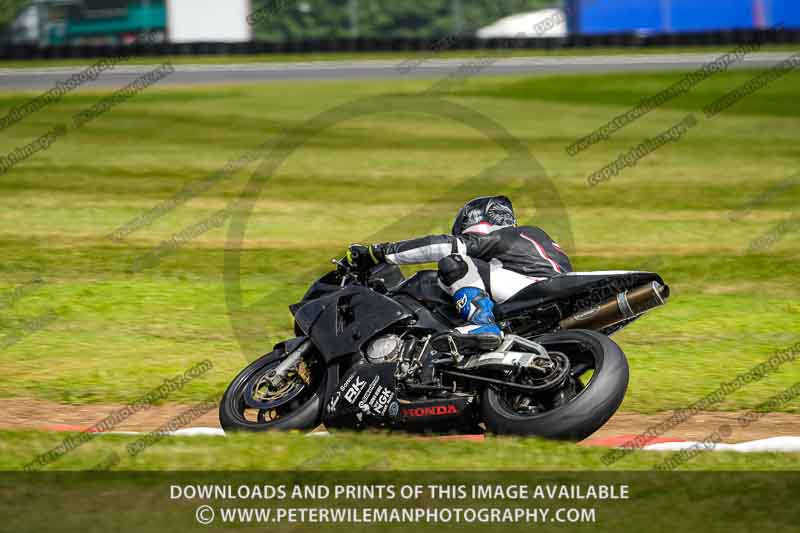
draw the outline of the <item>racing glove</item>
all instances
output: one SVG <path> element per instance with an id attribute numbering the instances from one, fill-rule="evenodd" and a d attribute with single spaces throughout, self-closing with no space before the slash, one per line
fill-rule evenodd
<path id="1" fill-rule="evenodd" d="M 369 246 L 365 246 L 358 244 L 351 244 L 348 249 L 345 258 L 345 262 L 352 267 L 362 271 L 368 270 L 384 261 L 384 254 L 381 246 L 377 244 Z"/>

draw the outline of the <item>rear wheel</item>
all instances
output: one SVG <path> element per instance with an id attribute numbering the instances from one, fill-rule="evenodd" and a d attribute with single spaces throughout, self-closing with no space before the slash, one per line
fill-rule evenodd
<path id="1" fill-rule="evenodd" d="M 481 397 L 481 412 L 488 431 L 500 434 L 533 435 L 554 439 L 579 441 L 598 430 L 616 412 L 624 397 L 627 387 L 629 375 L 628 364 L 624 354 L 617 344 L 603 334 L 588 330 L 569 330 L 533 339 L 550 351 L 561 353 L 569 359 L 570 373 L 560 390 L 543 401 L 514 390 L 488 387 L 484 390 Z"/>
<path id="2" fill-rule="evenodd" d="M 326 373 L 316 351 L 313 347 L 301 345 L 296 350 L 304 350 L 304 355 L 295 369 L 291 370 L 285 379 L 276 386 L 267 379 L 271 372 L 290 355 L 282 347 L 257 359 L 237 375 L 224 394 L 220 405 L 219 416 L 222 427 L 226 430 L 243 430 L 256 431 L 279 430 L 305 430 L 312 429 L 320 423 L 322 411 L 322 394 L 325 389 Z"/>

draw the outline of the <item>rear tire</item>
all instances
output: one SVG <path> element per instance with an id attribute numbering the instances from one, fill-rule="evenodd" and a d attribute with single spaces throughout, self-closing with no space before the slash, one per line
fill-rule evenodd
<path id="1" fill-rule="evenodd" d="M 537 414 L 528 415 L 515 412 L 506 405 L 497 391 L 488 386 L 481 395 L 481 414 L 488 430 L 498 434 L 530 435 L 552 439 L 578 441 L 587 438 L 605 424 L 618 409 L 626 393 L 629 376 L 629 368 L 625 355 L 616 343 L 603 334 L 588 330 L 568 330 L 539 337 L 533 340 L 543 345 L 567 342 L 577 342 L 586 347 L 594 359 L 594 374 L 586 387 L 567 403 L 554 409 Z"/>
<path id="2" fill-rule="evenodd" d="M 261 357 L 242 370 L 230 384 L 222 397 L 219 410 L 219 417 L 220 423 L 224 430 L 268 431 L 273 430 L 309 430 L 318 426 L 321 420 L 322 412 L 322 395 L 325 390 L 327 379 L 327 372 L 322 372 L 320 380 L 312 396 L 301 406 L 296 410 L 285 414 L 276 420 L 268 422 L 255 422 L 246 420 L 240 412 L 241 408 L 241 397 L 245 385 L 251 377 L 266 366 L 283 359 L 288 355 L 280 348 Z"/>

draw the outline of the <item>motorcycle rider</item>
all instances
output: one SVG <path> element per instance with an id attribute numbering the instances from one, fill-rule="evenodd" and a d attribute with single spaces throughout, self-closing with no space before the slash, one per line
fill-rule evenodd
<path id="1" fill-rule="evenodd" d="M 491 350 L 499 345 L 502 333 L 495 321 L 493 310 L 495 303 L 504 303 L 529 285 L 572 271 L 572 267 L 568 257 L 546 232 L 535 226 L 518 226 L 512 203 L 508 197 L 500 195 L 475 198 L 464 205 L 458 213 L 452 227 L 451 235 L 434 235 L 403 241 L 367 245 L 353 244 L 349 248 L 345 259 L 351 266 L 365 270 L 383 262 L 396 265 L 438 262 L 438 281 L 442 288 L 452 297 L 460 317 L 468 323 L 452 332 L 455 339 L 464 341 L 473 340 L 479 341 L 482 348 Z"/>

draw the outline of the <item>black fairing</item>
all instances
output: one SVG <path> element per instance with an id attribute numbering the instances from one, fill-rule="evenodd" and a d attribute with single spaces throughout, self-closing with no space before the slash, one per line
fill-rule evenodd
<path id="1" fill-rule="evenodd" d="M 439 285 L 437 271 L 431 270 L 422 270 L 413 275 L 395 289 L 388 294 L 413 311 L 417 318 L 416 328 L 440 331 L 449 329 L 455 324 L 463 323 L 457 313 L 450 297 Z"/>
<path id="2" fill-rule="evenodd" d="M 323 420 L 327 428 L 352 428 L 359 429 L 367 426 L 378 427 L 392 424 L 400 415 L 394 374 L 396 363 L 356 364 L 342 377 L 341 383 L 325 404 Z"/>
<path id="3" fill-rule="evenodd" d="M 298 309 L 308 302 L 341 290 L 340 277 L 336 271 L 331 271 L 321 277 L 311 285 L 304 295 L 301 301 L 288 307 L 294 316 Z M 380 284 L 389 289 L 391 289 L 402 283 L 404 279 L 402 272 L 399 267 L 395 265 L 381 264 L 372 269 L 369 274 L 369 280 L 370 284 Z"/>
<path id="4" fill-rule="evenodd" d="M 509 300 L 498 306 L 495 311 L 498 316 L 509 316 L 515 313 L 532 307 L 557 301 L 568 305 L 573 298 L 575 303 L 587 299 L 601 299 L 603 294 L 607 299 L 618 293 L 655 281 L 664 285 L 662 278 L 657 274 L 649 272 L 632 272 L 607 273 L 603 272 L 572 273 L 551 278 L 525 288 Z M 569 312 L 575 312 L 581 309 L 564 308 Z"/>
<path id="5" fill-rule="evenodd" d="M 364 343 L 380 332 L 397 323 L 414 317 L 407 309 L 395 301 L 372 290 L 359 286 L 337 288 L 336 292 L 323 296 L 300 305 L 295 311 L 295 321 L 300 330 L 311 338 L 327 363 L 340 357 L 358 352 Z"/>
<path id="6" fill-rule="evenodd" d="M 437 305 L 451 305 L 451 298 L 442 289 L 438 282 L 438 276 L 436 271 L 432 270 L 423 270 L 414 274 L 394 290 L 392 294 L 404 294 L 430 307 L 434 307 Z"/>
<path id="7" fill-rule="evenodd" d="M 396 363 L 355 364 L 341 379 L 339 386 L 327 397 L 323 417 L 324 425 L 331 429 L 339 428 L 360 429 L 368 427 L 397 428 L 412 432 L 434 432 L 457 431 L 467 433 L 481 433 L 477 420 L 473 398 L 467 395 L 458 395 L 445 398 L 405 400 L 398 398 L 394 373 Z"/>
<path id="8" fill-rule="evenodd" d="M 296 315 L 297 311 L 307 303 L 311 301 L 330 294 L 340 291 L 341 288 L 336 271 L 332 271 L 327 273 L 312 284 L 306 292 L 301 301 L 295 304 L 290 305 L 289 308 L 292 314 Z"/>

